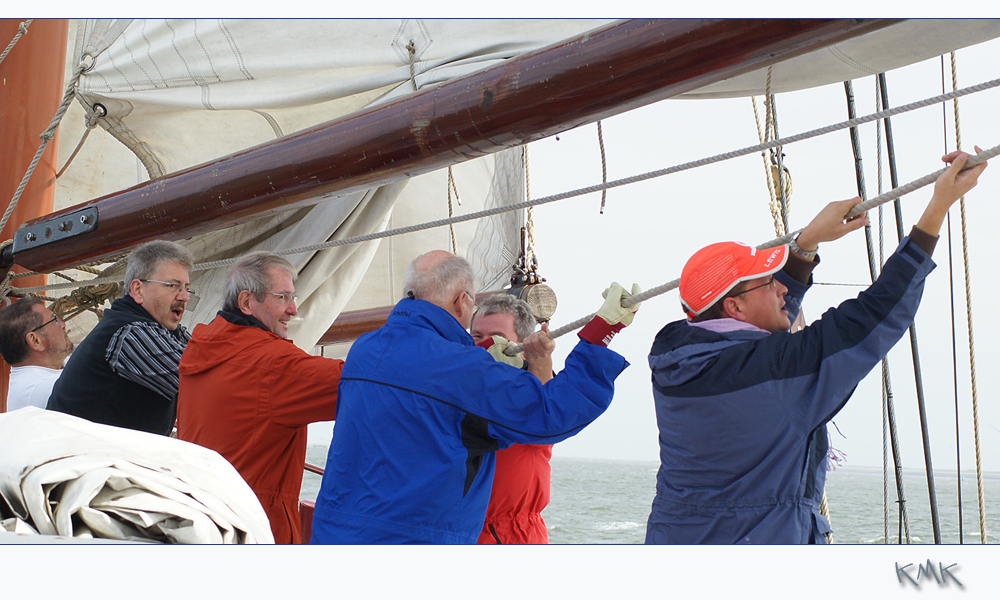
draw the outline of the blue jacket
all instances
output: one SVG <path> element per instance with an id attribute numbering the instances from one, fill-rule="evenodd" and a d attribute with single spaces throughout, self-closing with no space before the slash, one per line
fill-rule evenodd
<path id="1" fill-rule="evenodd" d="M 404 299 L 397 304 L 384 326 L 357 339 L 350 351 L 340 378 L 335 429 L 312 523 L 311 543 L 475 543 L 483 524 L 491 489 L 495 451 L 513 444 L 551 444 L 571 437 L 604 412 L 613 398 L 613 381 L 628 363 L 612 350 L 581 341 L 567 358 L 564 370 L 544 385 L 530 373 L 496 362 L 485 350 L 475 347 L 472 338 L 448 312 L 424 300 Z"/>
<path id="2" fill-rule="evenodd" d="M 659 433 L 661 465 L 657 477 L 657 492 L 647 526 L 646 543 L 824 543 L 831 526 L 818 511 L 825 483 L 828 443 L 826 424 L 843 407 L 862 378 L 884 357 L 912 323 L 922 293 L 924 278 L 935 267 L 930 255 L 906 237 L 885 265 L 879 279 L 855 299 L 848 300 L 799 332 L 737 331 L 718 333 L 681 321 L 668 324 L 656 336 L 649 358 Z M 778 279 L 789 287 L 785 302 L 793 321 L 807 287 L 779 272 Z"/>

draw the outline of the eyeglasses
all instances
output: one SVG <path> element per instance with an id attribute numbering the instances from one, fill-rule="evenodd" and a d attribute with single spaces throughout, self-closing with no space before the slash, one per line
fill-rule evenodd
<path id="1" fill-rule="evenodd" d="M 158 283 L 166 287 L 175 294 L 179 294 L 182 288 L 188 295 L 193 296 L 197 295 L 196 292 L 189 287 L 183 286 L 179 283 L 173 282 L 175 283 L 149 279 L 137 279 L 142 282 L 149 282 Z"/>
<path id="2" fill-rule="evenodd" d="M 469 292 L 470 291 L 464 291 L 452 302 L 456 302 L 459 301 L 462 297 L 464 295 L 468 296 L 471 301 L 473 302 L 474 308 L 475 310 L 475 298 L 474 294 Z"/>
<path id="3" fill-rule="evenodd" d="M 764 287 L 768 286 L 773 287 L 775 281 L 773 276 L 772 276 L 764 283 L 731 295 L 728 297 L 736 297 L 740 295 L 745 294 L 754 290 Z"/>
<path id="4" fill-rule="evenodd" d="M 35 332 L 45 327 L 53 322 L 63 322 L 61 318 L 58 315 L 54 315 L 53 318 L 45 322 L 41 325 L 29 331 L 29 333 Z"/>
<path id="5" fill-rule="evenodd" d="M 266 294 L 272 295 L 277 297 L 281 303 L 286 304 L 286 305 L 292 302 L 298 302 L 298 295 L 291 293 L 284 293 L 266 292 Z"/>

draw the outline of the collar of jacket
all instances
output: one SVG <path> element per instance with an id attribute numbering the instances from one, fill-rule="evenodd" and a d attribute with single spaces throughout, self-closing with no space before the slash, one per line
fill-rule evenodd
<path id="1" fill-rule="evenodd" d="M 112 303 L 111 309 L 121 310 L 135 315 L 138 319 L 156 324 L 162 327 L 150 313 L 133 299 L 127 292 L 123 297 L 116 300 Z M 178 324 L 177 328 L 172 331 L 164 327 L 162 328 L 172 335 L 183 340 L 188 337 L 186 328 L 182 325 Z"/>
<path id="2" fill-rule="evenodd" d="M 255 317 L 251 315 L 247 315 L 240 313 L 235 313 L 224 310 L 220 310 L 217 314 L 228 322 L 235 325 L 253 327 L 260 329 L 273 334 L 264 324 Z"/>
<path id="3" fill-rule="evenodd" d="M 387 325 L 398 326 L 414 326 L 432 330 L 446 339 L 466 345 L 471 346 L 475 344 L 470 334 L 464 329 L 454 316 L 443 309 L 431 303 L 421 299 L 403 298 L 393 309 L 387 320 Z"/>

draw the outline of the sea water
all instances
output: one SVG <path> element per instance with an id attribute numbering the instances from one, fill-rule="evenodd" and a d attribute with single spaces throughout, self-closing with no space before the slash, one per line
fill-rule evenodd
<path id="1" fill-rule="evenodd" d="M 549 542 L 555 544 L 642 544 L 644 539 L 646 522 L 654 494 L 658 463 L 557 457 L 552 458 L 551 502 L 542 514 L 549 530 Z M 886 543 L 882 469 L 842 467 L 828 473 L 826 489 L 835 544 L 863 544 Z M 934 543 L 934 538 L 926 474 L 907 471 L 902 475 L 910 543 Z M 958 476 L 939 472 L 934 477 L 941 543 L 959 544 Z M 980 524 L 975 473 L 962 473 L 962 541 L 967 544 L 980 544 Z M 985 473 L 984 479 L 987 543 L 997 543 L 1000 538 L 1000 473 Z M 899 540 L 899 519 L 896 498 L 896 485 L 890 474 L 888 511 L 889 544 Z M 314 500 L 320 485 L 320 477 L 306 472 L 300 498 Z M 318 466 L 325 465 L 326 447 L 312 446 L 308 448 L 307 461 Z"/>

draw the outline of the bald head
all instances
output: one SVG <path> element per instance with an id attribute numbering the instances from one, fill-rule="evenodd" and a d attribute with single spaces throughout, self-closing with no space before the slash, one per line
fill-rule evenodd
<path id="1" fill-rule="evenodd" d="M 429 302 L 449 312 L 467 329 L 471 321 L 474 298 L 474 279 L 471 267 L 466 260 L 449 252 L 437 250 L 419 256 L 411 262 L 406 271 L 403 282 L 404 293 L 409 296 Z"/>

